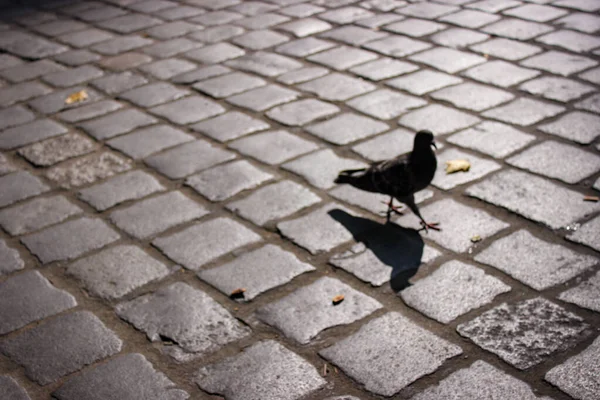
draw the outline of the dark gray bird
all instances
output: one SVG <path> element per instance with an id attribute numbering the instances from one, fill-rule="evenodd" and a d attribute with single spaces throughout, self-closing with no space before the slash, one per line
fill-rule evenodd
<path id="1" fill-rule="evenodd" d="M 402 215 L 401 211 L 393 205 L 394 198 L 408 206 L 419 218 L 424 229 L 440 230 L 437 223 L 427 223 L 421 215 L 414 199 L 414 193 L 427 187 L 433 179 L 437 166 L 437 162 L 434 152 L 431 147 L 437 148 L 434 142 L 434 135 L 429 131 L 423 130 L 416 133 L 412 152 L 392 159 L 374 163 L 368 168 L 348 170 L 341 171 L 334 183 L 347 184 L 365 191 L 385 194 L 391 196 L 388 204 L 387 221 L 389 222 L 392 212 Z"/>

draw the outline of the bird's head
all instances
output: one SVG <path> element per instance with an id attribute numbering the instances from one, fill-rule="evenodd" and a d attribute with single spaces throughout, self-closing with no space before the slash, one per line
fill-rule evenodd
<path id="1" fill-rule="evenodd" d="M 423 149 L 425 148 L 429 148 L 429 146 L 432 146 L 437 149 L 437 147 L 434 141 L 434 136 L 432 132 L 427 130 L 420 130 L 416 135 L 414 141 L 414 148 L 419 148 Z"/>

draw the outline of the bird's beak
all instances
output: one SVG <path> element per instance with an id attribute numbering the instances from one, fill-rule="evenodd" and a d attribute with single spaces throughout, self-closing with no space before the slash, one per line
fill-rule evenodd
<path id="1" fill-rule="evenodd" d="M 435 143 L 435 141 L 434 143 L 432 140 L 431 144 L 437 151 L 437 147 Z"/>

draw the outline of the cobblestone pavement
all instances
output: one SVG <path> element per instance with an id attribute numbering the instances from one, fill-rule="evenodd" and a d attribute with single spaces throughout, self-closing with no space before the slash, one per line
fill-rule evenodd
<path id="1" fill-rule="evenodd" d="M 147 0 L 49 1 L 2 3 L 0 29 L 0 399 L 320 399 L 600 399 L 600 204 L 584 197 L 600 195 L 600 0 L 442 0 L 422 2 L 395 0 Z M 418 220 L 410 212 L 385 225 L 383 197 L 332 183 L 338 171 L 409 152 L 415 130 L 430 129 L 437 135 L 439 169 L 431 187 L 417 195 L 424 217 L 441 224 L 442 232 L 417 232 Z M 470 171 L 446 175 L 444 162 L 457 159 L 470 160 Z"/>

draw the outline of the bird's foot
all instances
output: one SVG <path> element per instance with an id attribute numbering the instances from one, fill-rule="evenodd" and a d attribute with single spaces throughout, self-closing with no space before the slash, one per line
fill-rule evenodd
<path id="1" fill-rule="evenodd" d="M 401 209 L 400 207 L 397 207 L 388 202 L 382 201 L 382 203 L 388 206 L 387 214 L 389 215 L 392 211 L 393 212 L 398 215 L 404 215 L 404 213 Z"/>
<path id="2" fill-rule="evenodd" d="M 437 231 L 441 231 L 441 228 L 437 227 L 439 226 L 439 223 L 435 222 L 431 223 L 428 223 L 424 221 L 421 221 L 421 226 L 423 227 L 419 230 L 425 230 L 427 234 L 428 233 L 428 229 L 431 229 Z"/>

